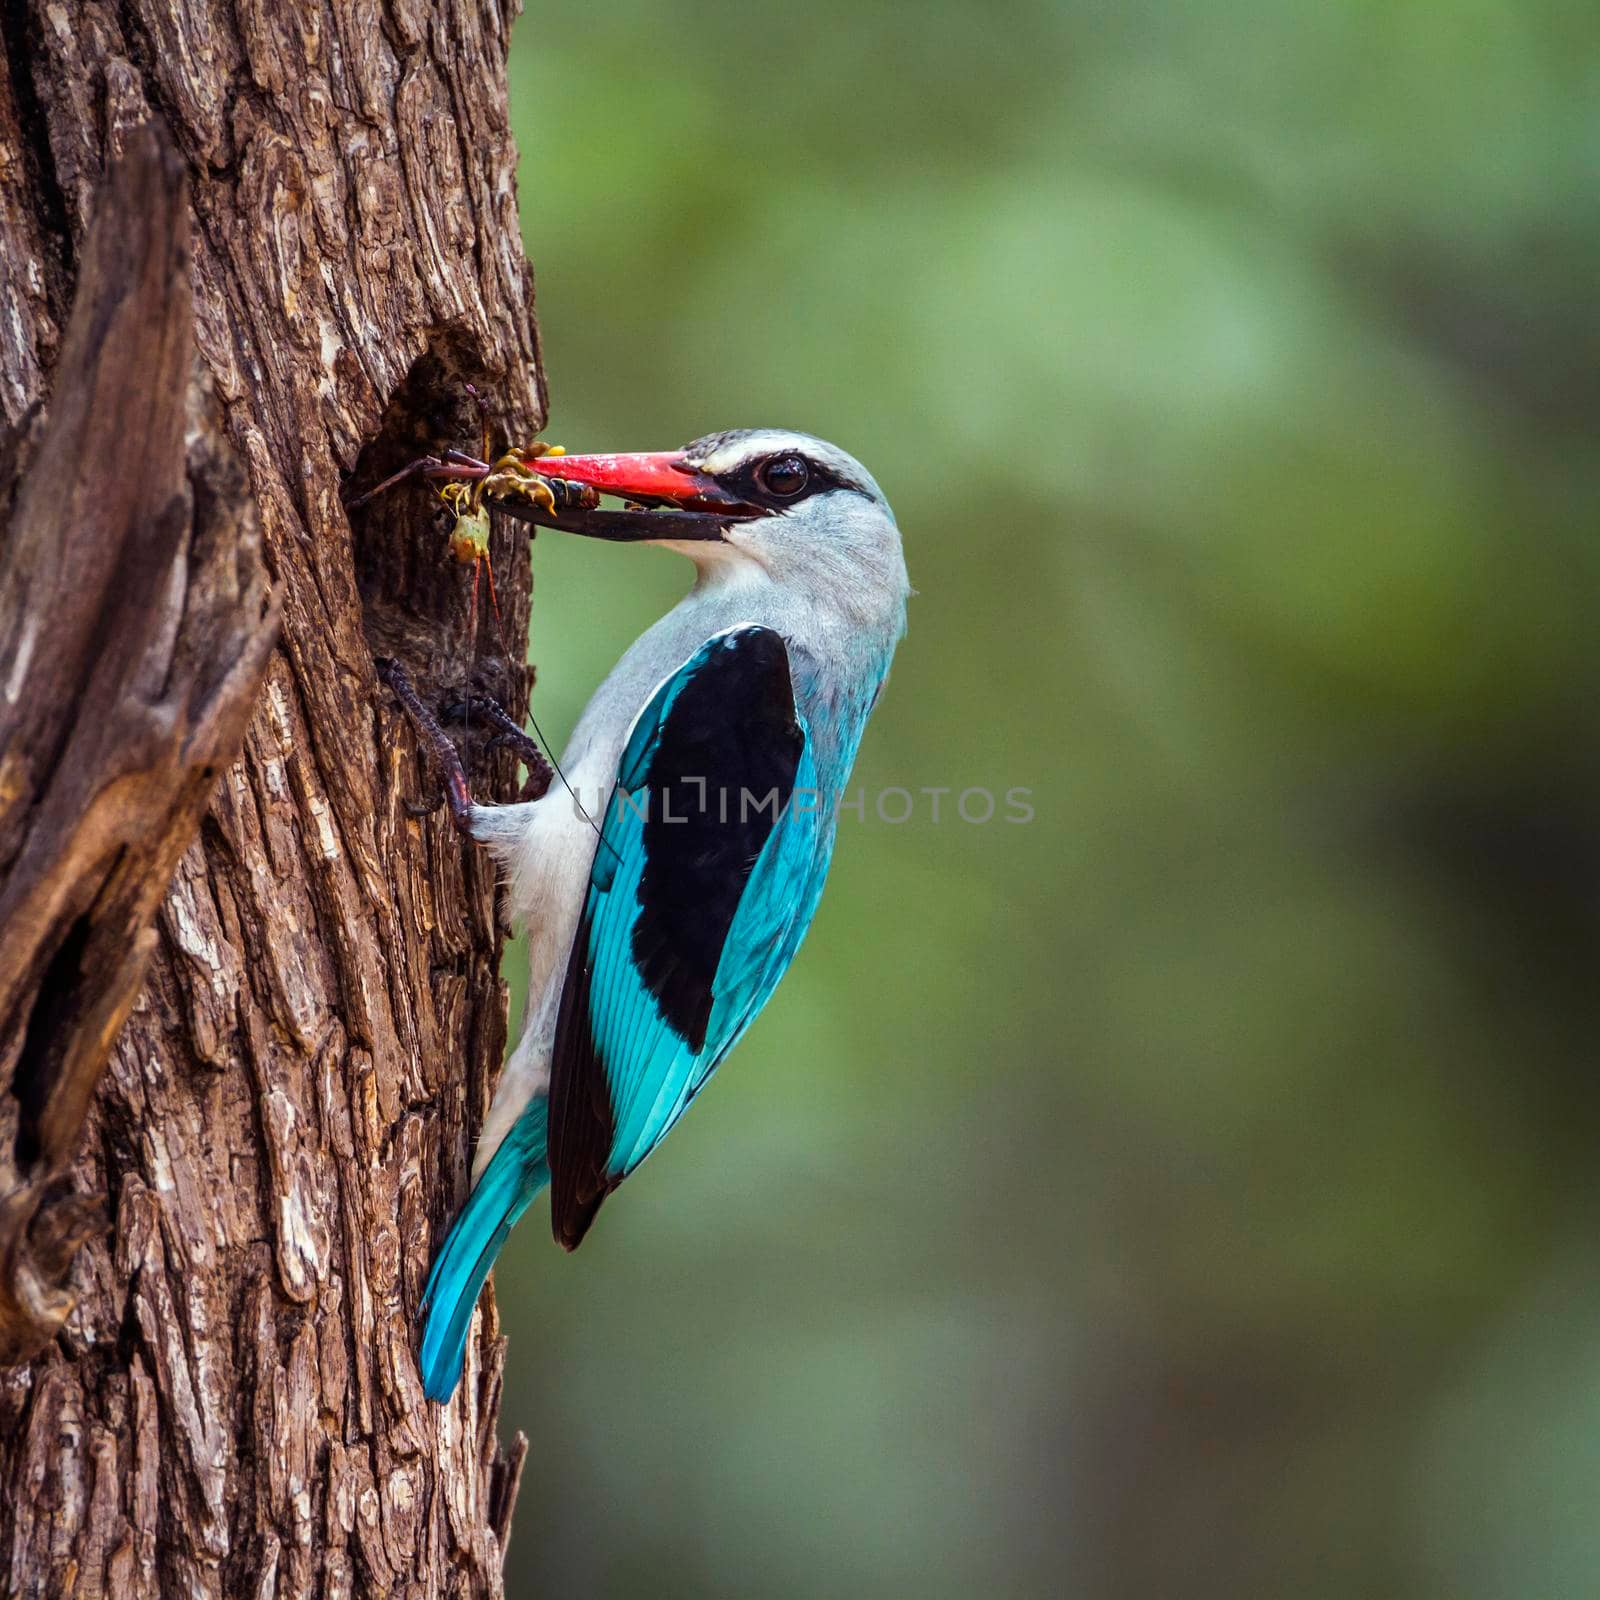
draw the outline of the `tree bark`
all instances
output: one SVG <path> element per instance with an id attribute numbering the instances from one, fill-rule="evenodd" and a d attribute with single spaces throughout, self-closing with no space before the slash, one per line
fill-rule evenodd
<path id="1" fill-rule="evenodd" d="M 486 0 L 327 9 L 207 0 L 0 0 L 0 422 L 0 496 L 0 1066 L 0 1594 L 22 1596 L 496 1596 L 525 1442 L 497 1443 L 503 1347 L 490 1306 L 451 1405 L 425 1402 L 416 1366 L 416 1311 L 433 1246 L 465 1192 L 470 1143 L 505 1048 L 506 1012 L 493 874 L 426 805 L 438 788 L 371 665 L 374 653 L 398 657 L 428 697 L 470 683 L 522 711 L 529 593 L 526 529 L 495 525 L 493 571 L 505 641 L 415 483 L 347 518 L 342 501 L 424 449 L 479 445 L 469 381 L 490 398 L 501 438 L 532 439 L 545 417 L 529 273 L 522 253 L 504 72 L 511 16 Z M 512 796 L 512 759 L 468 734 L 465 753 L 479 793 Z"/>

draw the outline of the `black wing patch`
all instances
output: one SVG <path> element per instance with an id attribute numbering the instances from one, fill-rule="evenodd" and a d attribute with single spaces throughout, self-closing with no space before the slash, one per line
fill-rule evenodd
<path id="1" fill-rule="evenodd" d="M 751 626 L 710 642 L 677 688 L 669 685 L 660 733 L 631 805 L 643 819 L 644 862 L 630 952 L 644 984 L 655 998 L 662 1020 L 696 1053 L 704 1048 L 722 950 L 751 871 L 790 797 L 804 748 L 784 639 L 772 629 Z M 552 1219 L 555 1236 L 569 1251 L 580 1242 L 605 1196 L 619 1181 L 608 1173 L 614 1129 L 606 1065 L 595 1048 L 590 1023 L 591 918 L 586 910 L 574 943 L 558 1018 L 551 1077 L 549 1162 L 552 1175 Z"/>
<path id="2" fill-rule="evenodd" d="M 796 720 L 787 653 L 782 638 L 770 629 L 749 629 L 728 637 L 692 675 L 671 706 L 647 774 L 651 802 L 644 826 L 645 864 L 639 888 L 640 912 L 633 931 L 632 954 L 646 987 L 655 995 L 664 1021 L 697 1052 L 703 1048 L 713 999 L 712 986 L 727 935 L 753 866 L 791 796 L 805 739 Z"/>

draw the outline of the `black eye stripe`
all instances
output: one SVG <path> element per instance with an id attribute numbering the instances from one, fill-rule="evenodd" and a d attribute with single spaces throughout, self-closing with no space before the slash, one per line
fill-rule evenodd
<path id="1" fill-rule="evenodd" d="M 704 471 L 711 462 L 744 456 L 737 467 L 717 468 L 711 474 L 729 492 L 754 491 L 753 473 L 756 465 L 779 456 L 798 455 L 806 461 L 811 480 L 806 491 L 785 503 L 792 505 L 802 503 L 812 494 L 840 491 L 855 494 L 876 505 L 883 504 L 883 495 L 867 474 L 842 451 L 802 431 L 770 427 L 726 430 L 705 435 L 682 446 L 685 464 Z M 749 492 L 752 503 L 767 504 L 764 498 Z M 773 509 L 780 509 L 785 502 L 779 502 Z"/>
<path id="2" fill-rule="evenodd" d="M 755 458 L 733 472 L 718 475 L 718 481 L 726 488 L 751 502 L 779 509 L 796 505 L 816 494 L 835 489 L 856 490 L 856 486 L 847 482 L 814 458 L 791 448 Z M 804 473 L 804 482 L 790 490 L 776 470 L 792 462 Z"/>

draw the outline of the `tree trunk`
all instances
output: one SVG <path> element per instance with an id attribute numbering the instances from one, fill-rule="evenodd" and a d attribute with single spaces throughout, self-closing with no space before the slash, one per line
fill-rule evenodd
<path id="1" fill-rule="evenodd" d="M 496 1433 L 504 1345 L 488 1312 L 451 1405 L 425 1402 L 416 1365 L 416 1311 L 434 1243 L 465 1193 L 470 1141 L 504 1050 L 507 1014 L 492 872 L 426 804 L 438 787 L 371 666 L 374 653 L 399 657 L 427 697 L 470 681 L 523 710 L 529 587 L 526 528 L 495 526 L 493 571 L 505 641 L 416 483 L 347 518 L 342 501 L 427 448 L 480 446 L 469 381 L 491 401 L 500 438 L 531 439 L 544 420 L 543 387 L 516 206 L 505 67 L 511 17 L 486 0 L 323 8 L 200 0 L 0 0 L 6 71 L 0 78 L 0 513 L 8 522 L 0 576 L 0 1594 L 22 1596 L 496 1595 L 525 1442 L 503 1454 Z M 512 760 L 467 733 L 475 789 L 509 799 Z"/>

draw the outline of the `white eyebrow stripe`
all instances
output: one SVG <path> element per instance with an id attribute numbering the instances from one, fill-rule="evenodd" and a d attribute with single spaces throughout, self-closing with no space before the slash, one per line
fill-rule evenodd
<path id="1" fill-rule="evenodd" d="M 715 476 L 733 473 L 760 457 L 793 451 L 808 457 L 846 488 L 880 500 L 882 494 L 868 481 L 864 481 L 861 469 L 842 451 L 820 439 L 797 431 L 778 429 L 738 430 L 724 436 L 713 435 L 686 446 L 689 461 L 698 468 Z M 695 449 L 703 443 L 712 447 L 702 455 Z"/>
<path id="2" fill-rule="evenodd" d="M 697 463 L 705 470 L 714 474 L 731 471 L 760 456 L 779 453 L 788 450 L 803 450 L 811 442 L 800 436 L 778 430 L 758 430 L 726 441 Z"/>

